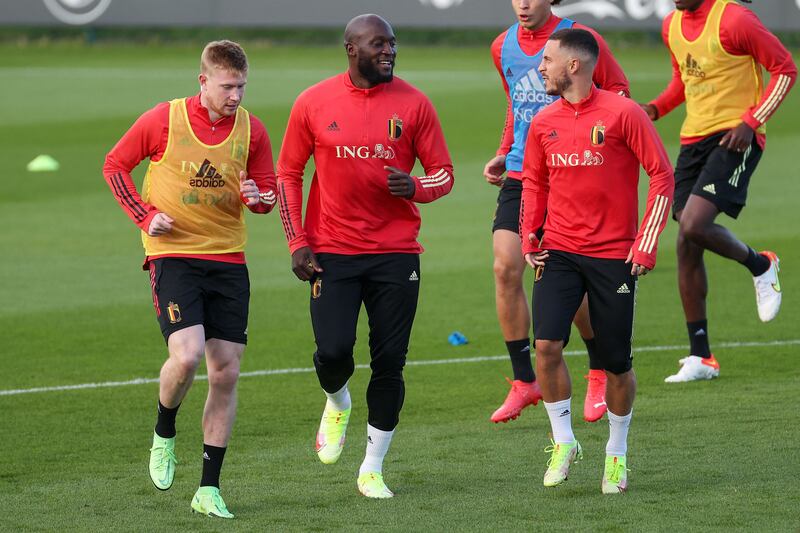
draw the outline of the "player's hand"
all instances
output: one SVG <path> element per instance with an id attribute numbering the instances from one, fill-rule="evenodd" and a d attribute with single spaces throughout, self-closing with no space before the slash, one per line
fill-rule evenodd
<path id="1" fill-rule="evenodd" d="M 390 193 L 394 196 L 410 199 L 414 196 L 416 188 L 414 180 L 408 173 L 391 166 L 384 166 L 384 170 L 389 172 L 387 179 L 387 182 Z"/>
<path id="2" fill-rule="evenodd" d="M 631 274 L 635 276 L 645 276 L 650 270 L 649 268 L 643 265 L 633 262 L 633 250 L 631 249 L 625 262 L 627 264 L 632 264 Z"/>
<path id="3" fill-rule="evenodd" d="M 525 260 L 531 267 L 535 269 L 544 266 L 546 261 L 549 257 L 549 253 L 547 250 L 543 250 L 543 251 L 535 253 L 529 253 L 525 254 Z"/>
<path id="4" fill-rule="evenodd" d="M 719 142 L 719 145 L 729 150 L 737 152 L 744 152 L 752 143 L 755 132 L 748 124 L 743 122 L 726 133 Z"/>
<path id="5" fill-rule="evenodd" d="M 247 173 L 244 171 L 240 171 L 239 179 L 240 183 L 240 195 L 244 203 L 249 207 L 256 206 L 260 201 L 259 194 L 259 190 L 254 180 L 247 178 Z"/>
<path id="6" fill-rule="evenodd" d="M 488 161 L 484 168 L 483 174 L 489 184 L 497 186 L 501 186 L 504 181 L 503 175 L 506 170 L 506 155 L 498 155 Z"/>
<path id="7" fill-rule="evenodd" d="M 659 118 L 657 109 L 654 105 L 650 104 L 643 104 L 639 103 L 640 106 L 651 120 L 651 121 L 655 121 Z"/>
<path id="8" fill-rule="evenodd" d="M 148 228 L 147 234 L 152 237 L 156 237 L 170 232 L 171 231 L 174 220 L 166 214 L 162 212 L 159 212 L 152 218 Z"/>
<path id="9" fill-rule="evenodd" d="M 309 281 L 315 274 L 323 271 L 316 258 L 316 257 L 309 247 L 301 247 L 292 254 L 292 270 L 300 281 Z"/>

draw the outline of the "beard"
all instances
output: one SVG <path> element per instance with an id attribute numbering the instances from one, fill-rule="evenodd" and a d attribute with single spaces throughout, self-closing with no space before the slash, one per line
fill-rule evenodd
<path id="1" fill-rule="evenodd" d="M 372 60 L 362 57 L 358 60 L 358 72 L 369 82 L 376 85 L 382 83 L 391 82 L 393 78 L 393 68 L 388 75 L 382 74 Z"/>
<path id="2" fill-rule="evenodd" d="M 567 90 L 572 86 L 572 80 L 568 76 L 564 75 L 562 77 L 554 79 L 550 77 L 551 87 L 546 89 L 546 93 L 551 96 L 560 96 Z"/>

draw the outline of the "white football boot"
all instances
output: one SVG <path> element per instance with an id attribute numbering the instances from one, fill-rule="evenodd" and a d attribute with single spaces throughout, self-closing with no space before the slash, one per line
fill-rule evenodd
<path id="1" fill-rule="evenodd" d="M 712 353 L 710 358 L 702 358 L 698 356 L 690 355 L 679 360 L 681 367 L 679 371 L 674 375 L 665 378 L 665 382 L 672 383 L 686 382 L 700 380 L 709 380 L 719 376 L 720 368 L 719 364 Z"/>
<path id="2" fill-rule="evenodd" d="M 775 253 L 770 251 L 763 251 L 759 253 L 770 259 L 770 267 L 766 272 L 759 276 L 753 277 L 755 289 L 758 314 L 761 321 L 766 322 L 771 321 L 778 314 L 781 304 L 782 293 L 778 275 L 779 269 L 779 259 Z"/>

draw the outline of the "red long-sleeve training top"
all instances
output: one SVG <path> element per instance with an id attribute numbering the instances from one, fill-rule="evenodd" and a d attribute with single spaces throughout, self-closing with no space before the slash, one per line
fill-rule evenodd
<path id="1" fill-rule="evenodd" d="M 421 223 L 416 203 L 430 202 L 448 193 L 453 185 L 453 167 L 438 118 L 432 104 L 424 94 L 398 77 L 369 89 L 360 89 L 354 85 L 346 72 L 311 86 L 297 98 L 290 115 L 277 166 L 280 212 L 290 251 L 309 245 L 314 253 L 325 252 L 349 255 L 377 253 L 420 253 L 424 248 L 416 241 Z M 391 196 L 387 183 L 388 172 L 383 166 L 391 166 L 410 173 L 418 158 L 427 175 L 414 178 L 415 193 L 412 199 Z M 304 223 L 302 219 L 302 178 L 307 161 L 313 155 L 316 168 L 309 193 Z"/>
<path id="2" fill-rule="evenodd" d="M 720 23 L 720 41 L 725 51 L 732 55 L 741 56 L 750 55 L 770 73 L 770 81 L 758 104 L 743 113 L 742 120 L 755 130 L 768 120 L 775 112 L 797 79 L 797 69 L 791 55 L 776 36 L 769 31 L 752 11 L 739 4 L 729 4 L 723 13 Z M 664 91 L 650 103 L 656 107 L 659 117 L 664 116 L 685 101 L 684 85 L 681 77 L 680 66 L 675 56 L 671 51 L 672 79 Z M 683 11 L 681 29 L 684 37 L 688 40 L 692 41 L 699 37 L 705 26 L 707 19 L 715 0 L 705 0 L 696 11 Z M 664 19 L 662 26 L 662 39 L 669 50 L 669 30 L 674 11 Z M 692 144 L 704 138 L 688 137 L 681 137 L 681 144 Z M 757 134 L 758 143 L 763 150 L 765 144 L 765 135 Z M 758 110 L 763 110 L 757 119 L 755 115 Z"/>
<path id="3" fill-rule="evenodd" d="M 131 176 L 132 171 L 145 158 L 157 163 L 163 156 L 168 142 L 170 109 L 170 102 L 162 102 L 141 115 L 106 156 L 103 172 L 105 179 L 123 210 L 142 231 L 147 231 L 153 217 L 159 212 L 158 207 L 144 202 Z M 261 202 L 248 208 L 255 213 L 269 213 L 276 204 L 276 182 L 270 141 L 266 128 L 258 118 L 250 113 L 250 142 L 247 164 L 248 177 L 254 180 L 259 189 Z M 209 145 L 216 145 L 225 140 L 232 131 L 236 116 L 223 117 L 212 123 L 207 110 L 201 103 L 199 94 L 186 99 L 186 108 L 192 130 L 200 141 Z M 244 252 L 225 254 L 187 256 L 226 262 L 244 263 Z"/>
<path id="4" fill-rule="evenodd" d="M 545 249 L 564 251 L 598 258 L 625 259 L 632 249 L 634 262 L 649 268 L 655 267 L 658 236 L 665 226 L 673 194 L 674 176 L 666 151 L 653 125 L 639 105 L 626 97 L 592 87 L 590 96 L 574 105 L 562 98 L 541 111 L 532 121 L 524 158 L 521 218 L 520 223 L 524 255 Z M 651 178 L 643 224 L 638 228 L 638 184 L 640 163 Z M 528 235 L 540 229 L 544 223 L 544 233 L 541 242 L 529 242 Z"/>
<path id="5" fill-rule="evenodd" d="M 595 37 L 599 46 L 599 55 L 593 76 L 593 80 L 597 86 L 606 90 L 630 96 L 630 90 L 629 83 L 621 67 L 614 57 L 604 39 L 595 30 L 576 22 L 573 28 L 587 30 Z M 491 53 L 494 64 L 500 76 L 507 99 L 507 107 L 506 118 L 501 137 L 501 143 L 495 155 L 506 155 L 510 150 L 514 140 L 513 113 L 509 88 L 501 63 L 501 52 L 508 30 L 499 35 L 493 42 L 491 46 Z M 517 39 L 521 48 L 527 55 L 534 56 L 543 48 L 556 27 L 563 19 L 552 14 L 544 26 L 535 30 L 527 30 L 520 25 L 517 32 Z M 511 173 L 508 177 L 519 178 L 518 173 Z"/>

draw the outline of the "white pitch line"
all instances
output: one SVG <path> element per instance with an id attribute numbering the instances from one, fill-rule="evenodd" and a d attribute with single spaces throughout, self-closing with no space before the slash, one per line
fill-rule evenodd
<path id="1" fill-rule="evenodd" d="M 158 383 L 159 378 L 138 378 L 126 381 L 114 381 L 22 389 L 0 390 L 0 396 L 6 396 L 26 394 L 116 387 L 136 385 Z M 483 356 L 428 360 L 408 361 L 405 366 L 421 366 L 480 362 L 504 360 L 508 359 L 508 355 L 499 355 L 495 356 Z M 800 339 L 788 339 L 790 340 L 767 341 L 714 343 L 721 348 L 737 348 L 800 345 Z M 240 378 L 303 373 L 311 373 L 315 371 L 314 367 L 303 368 L 266 369 L 240 373 Z M 634 353 L 660 352 L 685 349 L 685 345 L 663 345 L 661 346 L 646 346 L 635 348 Z M 585 350 L 573 350 L 564 352 L 566 356 L 585 355 Z M 199 375 L 195 377 L 195 381 L 204 381 L 208 379 L 207 375 Z M 370 365 L 358 364 L 355 369 L 368 369 Z"/>

